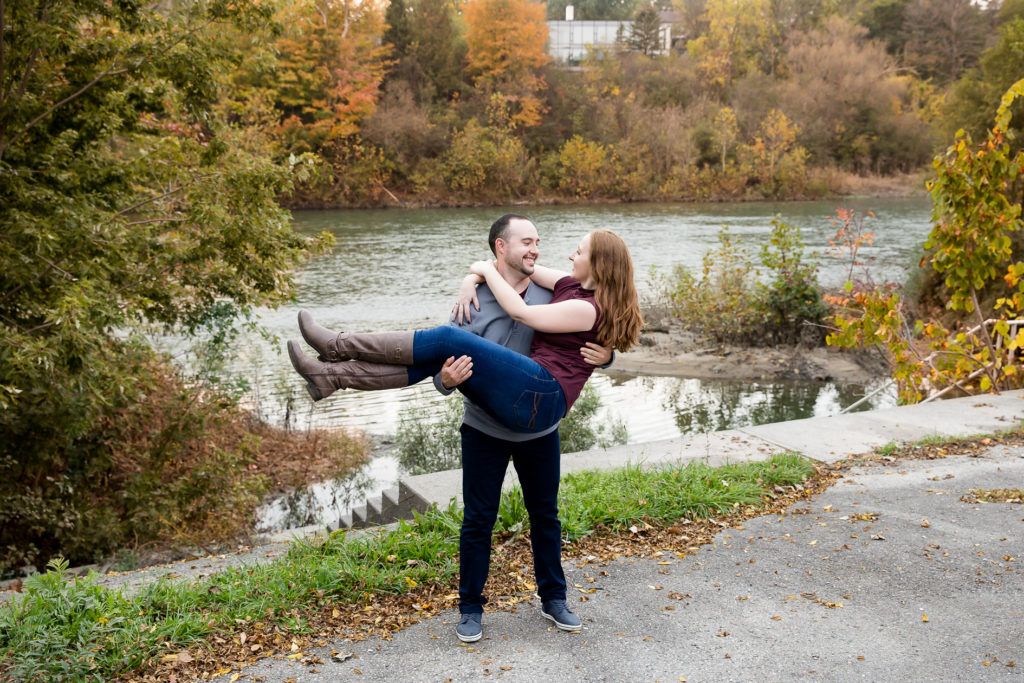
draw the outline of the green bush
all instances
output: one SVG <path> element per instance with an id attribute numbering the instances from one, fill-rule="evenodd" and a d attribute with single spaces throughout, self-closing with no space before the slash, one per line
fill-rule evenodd
<path id="1" fill-rule="evenodd" d="M 768 244 L 763 245 L 760 251 L 760 261 L 772 278 L 768 282 L 759 284 L 759 304 L 767 315 L 766 328 L 773 341 L 781 343 L 793 343 L 799 341 L 812 341 L 819 345 L 823 340 L 821 323 L 827 311 L 817 279 L 817 265 L 806 260 L 798 229 L 775 218 Z"/>
<path id="2" fill-rule="evenodd" d="M 463 404 L 461 394 L 450 397 L 440 411 L 424 405 L 414 405 L 402 411 L 394 443 L 394 448 L 402 470 L 414 475 L 459 468 L 461 463 L 461 441 L 459 431 L 463 413 Z"/>
<path id="3" fill-rule="evenodd" d="M 768 243 L 761 247 L 757 261 L 731 236 L 726 225 L 719 231 L 719 246 L 707 252 L 703 258 L 702 274 L 699 278 L 680 265 L 670 275 L 654 282 L 656 287 L 687 326 L 719 343 L 743 343 L 755 345 L 802 342 L 821 344 L 820 324 L 826 312 L 817 278 L 817 265 L 806 260 L 798 229 L 778 220 L 773 220 Z M 761 272 L 767 273 L 767 281 L 761 281 Z"/>
<path id="4" fill-rule="evenodd" d="M 764 328 L 766 315 L 759 305 L 757 290 L 758 271 L 754 268 L 749 252 L 737 243 L 726 226 L 722 226 L 718 236 L 720 245 L 704 254 L 701 276 L 697 277 L 682 266 L 676 266 L 671 274 L 658 285 L 662 293 L 672 306 L 675 314 L 689 327 L 719 343 L 734 342 L 756 343 Z"/>

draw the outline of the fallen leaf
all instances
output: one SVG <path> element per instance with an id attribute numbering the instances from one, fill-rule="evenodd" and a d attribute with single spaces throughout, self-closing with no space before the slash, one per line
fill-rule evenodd
<path id="1" fill-rule="evenodd" d="M 926 614 L 922 614 L 922 622 L 927 623 L 929 620 Z"/>

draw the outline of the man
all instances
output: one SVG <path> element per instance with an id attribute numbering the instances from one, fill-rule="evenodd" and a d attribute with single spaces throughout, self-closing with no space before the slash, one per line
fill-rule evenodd
<path id="1" fill-rule="evenodd" d="M 455 633 L 464 642 L 474 642 L 482 638 L 483 589 L 488 575 L 492 532 L 499 504 L 502 484 L 510 457 L 515 465 L 530 520 L 535 574 L 543 615 L 562 630 L 579 631 L 583 625 L 566 605 L 566 584 L 561 565 L 561 529 L 557 514 L 557 497 L 560 475 L 560 453 L 558 425 L 541 434 L 527 434 L 510 431 L 465 397 L 465 413 L 460 430 L 462 447 L 464 517 L 460 537 L 460 574 L 459 587 L 461 619 Z M 539 238 L 535 226 L 525 217 L 507 213 L 492 224 L 488 240 L 500 275 L 531 305 L 549 303 L 552 293 L 530 281 L 539 252 Z M 527 355 L 534 330 L 512 320 L 499 305 L 485 284 L 476 288 L 476 311 L 471 310 L 469 301 L 459 299 L 451 324 L 460 324 L 470 332 Z M 447 394 L 473 373 L 470 357 L 449 358 L 433 381 L 440 392 Z M 587 361 L 598 366 L 610 362 L 612 352 L 593 343 L 580 350 Z"/>

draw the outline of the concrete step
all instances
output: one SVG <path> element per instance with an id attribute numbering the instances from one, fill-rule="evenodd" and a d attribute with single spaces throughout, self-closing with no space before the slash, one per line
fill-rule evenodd
<path id="1" fill-rule="evenodd" d="M 379 497 L 368 498 L 364 504 L 353 509 L 339 519 L 337 528 L 360 528 L 370 526 L 378 526 L 412 518 L 414 512 L 423 512 L 430 508 L 432 502 L 426 501 L 412 486 L 400 479 L 398 486 L 387 489 Z"/>
<path id="2" fill-rule="evenodd" d="M 367 525 L 378 526 L 393 520 L 384 519 L 382 512 L 382 499 L 378 497 L 368 497 L 365 503 L 366 516 L 364 520 Z"/>
<path id="3" fill-rule="evenodd" d="M 367 519 L 367 513 L 366 504 L 352 509 L 351 513 L 352 521 L 350 528 L 362 528 L 368 526 Z"/>

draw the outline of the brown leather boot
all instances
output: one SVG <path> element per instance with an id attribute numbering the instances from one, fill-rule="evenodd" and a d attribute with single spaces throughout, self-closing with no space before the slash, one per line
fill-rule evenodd
<path id="1" fill-rule="evenodd" d="M 413 332 L 378 333 L 372 334 L 336 333 L 315 323 L 307 311 L 303 310 L 298 313 L 298 321 L 300 332 L 307 343 L 319 353 L 318 360 L 325 362 L 338 362 L 350 360 L 362 360 L 378 363 L 412 364 Z"/>
<path id="2" fill-rule="evenodd" d="M 337 390 L 345 388 L 376 390 L 403 387 L 408 385 L 408 373 L 405 366 L 382 364 L 364 361 L 344 361 L 333 363 L 324 363 L 313 359 L 302 352 L 298 341 L 290 340 L 287 344 L 288 354 L 294 368 L 307 381 L 307 390 L 314 401 L 322 400 Z"/>

